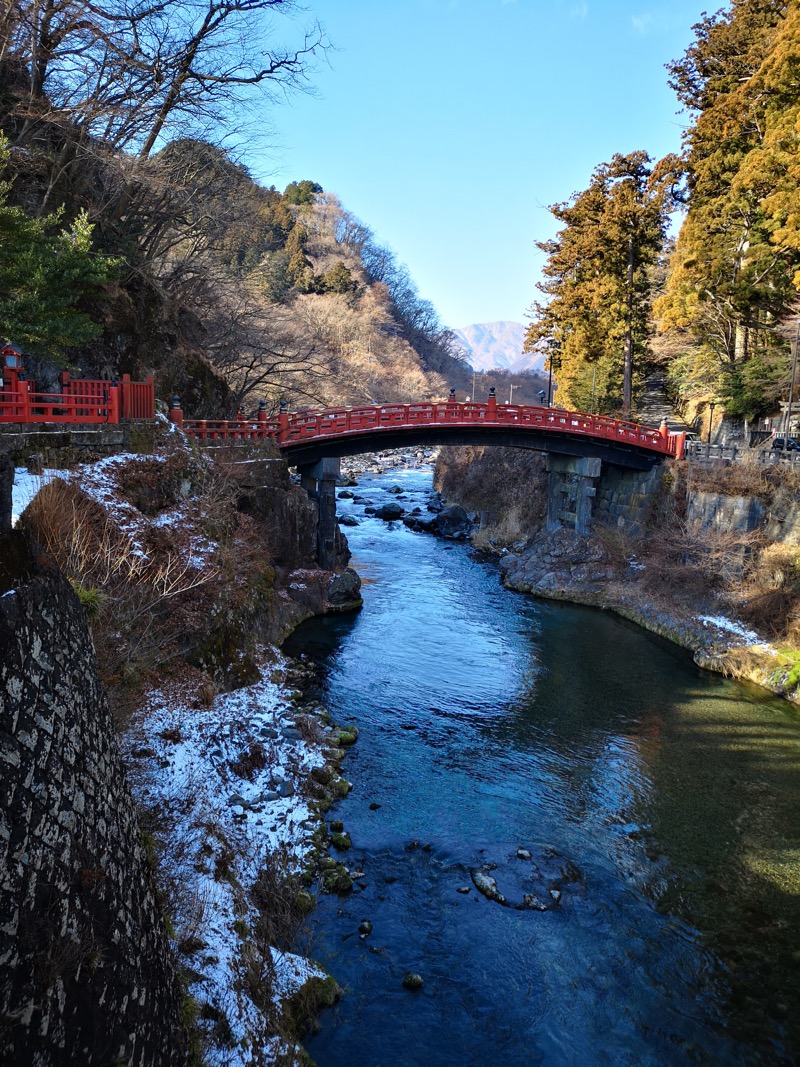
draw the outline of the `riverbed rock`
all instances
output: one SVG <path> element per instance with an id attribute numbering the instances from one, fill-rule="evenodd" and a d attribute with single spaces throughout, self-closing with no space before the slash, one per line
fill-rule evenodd
<path id="1" fill-rule="evenodd" d="M 524 860 L 529 860 L 532 858 L 531 854 L 529 850 L 522 848 L 518 848 L 516 854 L 517 858 Z"/>
<path id="2" fill-rule="evenodd" d="M 416 515 L 412 514 L 403 518 L 403 524 L 414 531 L 432 533 L 436 532 L 436 516 L 428 516 Z"/>
<path id="3" fill-rule="evenodd" d="M 391 502 L 383 505 L 375 511 L 376 516 L 381 519 L 388 521 L 393 521 L 401 518 L 405 512 L 403 507 L 399 504 Z"/>
<path id="4" fill-rule="evenodd" d="M 424 985 L 424 980 L 419 974 L 410 972 L 403 977 L 402 984 L 405 989 L 412 991 L 418 991 L 422 989 Z"/>
<path id="5" fill-rule="evenodd" d="M 439 535 L 447 539 L 456 540 L 465 540 L 470 534 L 472 526 L 465 510 L 458 505 L 442 510 L 437 516 L 435 522 Z"/>
<path id="6" fill-rule="evenodd" d="M 488 899 L 496 902 L 506 907 L 508 902 L 499 890 L 495 879 L 483 869 L 478 868 L 470 871 L 471 878 L 478 891 Z"/>
<path id="7" fill-rule="evenodd" d="M 361 580 L 359 576 L 353 569 L 348 567 L 344 571 L 332 574 L 328 581 L 325 593 L 325 598 L 329 604 L 338 607 L 344 605 L 358 605 L 361 600 L 360 592 Z"/>
<path id="8" fill-rule="evenodd" d="M 372 933 L 373 928 L 373 924 L 367 919 L 363 919 L 360 923 L 358 927 L 358 932 L 363 936 L 367 936 Z"/>
<path id="9" fill-rule="evenodd" d="M 531 910 L 542 911 L 548 911 L 548 905 L 534 894 L 526 894 L 523 898 L 523 908 Z"/>
<path id="10" fill-rule="evenodd" d="M 358 739 L 359 733 L 357 726 L 351 724 L 339 728 L 334 738 L 334 742 L 341 747 L 348 747 L 354 745 Z"/>
<path id="11" fill-rule="evenodd" d="M 324 870 L 322 877 L 322 886 L 323 892 L 335 894 L 342 896 L 346 895 L 352 892 L 353 886 L 353 882 L 349 872 L 344 865 L 336 863 L 334 866 Z"/>
<path id="12" fill-rule="evenodd" d="M 345 489 L 340 492 L 337 495 L 339 499 L 354 499 L 354 493 L 349 489 Z"/>

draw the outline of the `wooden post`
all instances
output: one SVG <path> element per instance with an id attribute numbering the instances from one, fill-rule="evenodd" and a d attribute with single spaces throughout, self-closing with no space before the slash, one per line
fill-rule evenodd
<path id="1" fill-rule="evenodd" d="M 171 406 L 168 415 L 170 422 L 183 429 L 183 413 L 180 404 L 180 400 L 177 394 L 173 394 L 171 401 Z"/>
<path id="2" fill-rule="evenodd" d="M 284 439 L 289 427 L 288 404 L 285 399 L 281 399 L 278 418 L 278 432 L 277 436 L 279 442 Z"/>
<path id="3" fill-rule="evenodd" d="M 120 389 L 117 383 L 113 382 L 109 387 L 108 394 L 107 422 L 114 424 L 119 424 L 120 420 Z"/>

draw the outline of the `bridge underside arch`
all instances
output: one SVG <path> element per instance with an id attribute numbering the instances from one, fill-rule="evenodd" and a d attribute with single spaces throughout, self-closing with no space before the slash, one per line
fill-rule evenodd
<path id="1" fill-rule="evenodd" d="M 598 458 L 611 465 L 641 471 L 649 471 L 666 456 L 626 443 L 587 436 L 583 438 L 539 429 L 523 430 L 501 426 L 482 426 L 478 428 L 468 428 L 426 425 L 418 428 L 388 428 L 377 431 L 317 438 L 284 445 L 280 450 L 290 465 L 302 467 L 314 464 L 326 458 L 335 458 L 390 449 L 451 445 L 500 446 L 529 449 L 564 456 Z"/>

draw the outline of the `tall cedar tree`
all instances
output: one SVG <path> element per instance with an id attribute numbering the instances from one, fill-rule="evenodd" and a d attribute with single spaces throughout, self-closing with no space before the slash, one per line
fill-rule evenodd
<path id="1" fill-rule="evenodd" d="M 646 355 L 651 291 L 649 275 L 664 243 L 668 213 L 674 204 L 679 165 L 676 157 L 668 157 L 653 168 L 647 152 L 638 151 L 625 155 L 616 154 L 610 162 L 596 167 L 589 187 L 566 203 L 551 206 L 550 211 L 565 226 L 553 240 L 536 243 L 549 256 L 543 272 L 546 279 L 537 286 L 547 299 L 533 304 L 533 320 L 525 336 L 527 352 L 545 345 L 554 364 L 558 362 L 559 397 L 565 405 L 605 412 L 621 411 L 624 416 L 630 415 L 634 360 Z"/>
<path id="2" fill-rule="evenodd" d="M 697 115 L 685 138 L 689 204 L 672 263 L 665 294 L 654 307 L 662 329 L 686 329 L 697 345 L 676 368 L 676 383 L 685 396 L 707 392 L 707 399 L 723 399 L 729 415 L 756 417 L 773 407 L 787 380 L 787 350 L 773 330 L 800 287 L 799 157 L 800 135 L 800 15 L 797 6 L 773 0 L 734 0 L 728 11 L 705 17 L 694 27 L 696 38 L 682 59 L 670 65 L 671 83 L 685 107 Z"/>

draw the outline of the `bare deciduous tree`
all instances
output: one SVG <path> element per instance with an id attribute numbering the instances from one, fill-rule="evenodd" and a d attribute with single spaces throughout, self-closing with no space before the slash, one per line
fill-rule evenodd
<path id="1" fill-rule="evenodd" d="M 265 95 L 306 88 L 309 63 L 327 47 L 324 31 L 315 21 L 294 46 L 279 43 L 278 20 L 284 16 L 294 17 L 300 10 L 294 0 L 98 0 L 4 0 L 0 8 L 0 59 L 16 98 L 16 125 L 12 142 L 24 146 L 45 134 L 48 123 L 68 124 L 75 133 L 114 149 L 127 149 L 146 159 L 165 134 L 215 130 L 255 99 L 248 90 L 258 86 Z"/>

